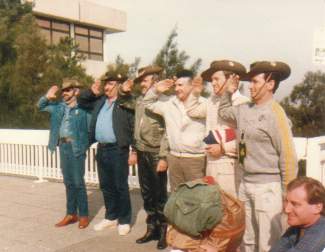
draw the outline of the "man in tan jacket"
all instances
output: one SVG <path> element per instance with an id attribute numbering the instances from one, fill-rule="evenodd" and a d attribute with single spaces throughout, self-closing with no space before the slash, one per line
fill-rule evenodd
<path id="1" fill-rule="evenodd" d="M 192 82 L 193 78 L 193 73 L 188 70 L 183 70 L 177 73 L 177 79 L 175 83 L 171 80 L 167 80 L 159 82 L 147 92 L 143 100 L 145 107 L 153 112 L 161 115 L 165 120 L 167 135 L 170 151 L 167 156 L 167 160 L 169 168 L 169 175 L 171 190 L 173 190 L 181 183 L 204 177 L 205 170 L 205 153 L 203 140 L 205 133 L 205 120 L 201 119 L 191 119 L 186 113 L 185 104 L 193 88 Z M 175 85 L 176 95 L 167 99 L 163 98 L 162 93 L 168 90 Z M 201 97 L 198 102 L 205 102 L 205 98 Z"/>
<path id="2" fill-rule="evenodd" d="M 227 60 L 218 60 L 211 63 L 210 67 L 201 74 L 204 81 L 211 82 L 213 87 L 213 94 L 208 98 L 206 103 L 199 102 L 199 98 L 202 90 L 203 90 L 202 79 L 195 81 L 194 88 L 186 104 L 187 114 L 192 118 L 206 118 L 206 138 L 205 138 L 207 157 L 207 161 L 206 176 L 213 176 L 222 189 L 236 197 L 238 190 L 241 177 L 241 172 L 237 165 L 237 151 L 235 127 L 218 116 L 219 105 L 221 96 L 225 92 L 228 78 L 233 75 L 243 76 L 246 72 L 245 66 L 235 61 Z M 238 90 L 232 97 L 233 104 L 238 105 L 249 101 L 248 97 L 241 95 Z"/>

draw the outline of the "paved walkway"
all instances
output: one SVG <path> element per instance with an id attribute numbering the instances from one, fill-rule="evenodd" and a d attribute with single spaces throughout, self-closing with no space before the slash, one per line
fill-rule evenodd
<path id="1" fill-rule="evenodd" d="M 138 190 L 134 190 L 130 191 L 133 209 L 132 230 L 129 235 L 122 237 L 118 235 L 116 229 L 108 229 L 98 232 L 93 231 L 93 225 L 102 219 L 104 215 L 104 210 L 102 196 L 99 190 L 95 188 L 89 188 L 88 193 L 90 212 L 92 221 L 89 227 L 84 230 L 79 230 L 76 224 L 61 228 L 55 228 L 54 224 L 64 216 L 65 212 L 65 191 L 62 183 L 50 182 L 38 184 L 29 179 L 0 175 L 0 251 L 31 252 L 46 251 L 72 252 L 93 251 L 99 252 L 104 251 L 108 252 L 112 251 L 123 252 L 147 252 L 156 251 L 156 242 L 152 242 L 142 245 L 136 245 L 135 240 L 145 233 L 145 213 L 142 207 L 142 200 Z"/>

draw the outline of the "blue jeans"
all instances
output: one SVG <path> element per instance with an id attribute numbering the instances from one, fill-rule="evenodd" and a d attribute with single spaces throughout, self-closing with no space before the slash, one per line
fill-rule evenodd
<path id="1" fill-rule="evenodd" d="M 129 224 L 131 221 L 131 206 L 129 193 L 128 180 L 128 175 L 129 169 L 128 162 L 129 148 L 119 148 L 117 144 L 111 144 L 107 146 L 98 145 L 97 159 L 98 169 L 98 173 L 100 188 L 103 194 L 104 202 L 106 210 L 105 218 L 109 220 L 118 220 L 119 224 Z"/>
<path id="2" fill-rule="evenodd" d="M 66 195 L 67 201 L 66 205 L 67 209 L 67 214 L 71 215 L 78 214 L 81 216 L 88 216 L 88 205 L 86 188 L 84 179 L 85 167 L 85 162 L 86 154 L 83 154 L 76 157 L 73 152 L 71 143 L 63 143 L 59 145 L 60 155 L 61 168 L 63 176 L 64 183 L 66 190 Z"/>

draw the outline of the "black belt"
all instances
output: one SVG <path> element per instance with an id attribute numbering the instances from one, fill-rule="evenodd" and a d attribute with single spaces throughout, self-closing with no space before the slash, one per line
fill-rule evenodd
<path id="1" fill-rule="evenodd" d="M 117 146 L 117 142 L 113 143 L 98 143 L 98 145 L 100 148 L 104 148 Z"/>
<path id="2" fill-rule="evenodd" d="M 59 139 L 59 144 L 66 143 L 72 143 L 73 139 L 69 137 L 63 137 Z"/>

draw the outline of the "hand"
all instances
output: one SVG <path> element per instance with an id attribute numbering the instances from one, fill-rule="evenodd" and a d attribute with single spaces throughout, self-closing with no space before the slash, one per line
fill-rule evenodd
<path id="1" fill-rule="evenodd" d="M 208 244 L 203 244 L 205 245 L 202 245 L 199 247 L 205 250 L 205 252 L 218 252 L 218 249 Z"/>
<path id="2" fill-rule="evenodd" d="M 56 97 L 56 94 L 59 89 L 60 88 L 56 85 L 53 85 L 48 91 L 46 95 L 46 97 L 48 100 L 52 100 L 56 99 L 57 95 Z"/>
<path id="3" fill-rule="evenodd" d="M 198 96 L 200 95 L 204 87 L 203 86 L 203 79 L 199 76 L 198 76 L 194 78 L 192 82 L 193 89 L 192 90 L 193 95 Z"/>
<path id="4" fill-rule="evenodd" d="M 97 96 L 99 96 L 101 92 L 101 83 L 99 79 L 94 80 L 96 81 L 91 85 L 91 91 Z"/>
<path id="5" fill-rule="evenodd" d="M 168 168 L 168 164 L 166 160 L 162 159 L 160 159 L 157 165 L 157 172 L 165 172 Z"/>
<path id="6" fill-rule="evenodd" d="M 75 89 L 75 93 L 74 93 L 77 98 L 80 94 L 80 88 L 75 88 L 74 91 Z"/>
<path id="7" fill-rule="evenodd" d="M 131 91 L 134 83 L 133 80 L 126 80 L 121 86 L 122 91 L 126 93 L 132 92 Z"/>
<path id="8" fill-rule="evenodd" d="M 162 93 L 168 90 L 174 85 L 174 81 L 170 79 L 164 79 L 166 80 L 159 81 L 159 82 L 155 84 L 156 91 L 159 93 Z"/>
<path id="9" fill-rule="evenodd" d="M 131 152 L 129 155 L 128 161 L 128 165 L 131 166 L 136 165 L 137 163 L 137 156 L 136 152 Z"/>
<path id="10" fill-rule="evenodd" d="M 207 153 L 213 157 L 217 158 L 221 157 L 223 153 L 222 154 L 222 149 L 220 144 L 210 144 L 212 145 L 207 145 L 206 150 Z"/>
<path id="11" fill-rule="evenodd" d="M 239 76 L 237 75 L 232 74 L 226 81 L 227 91 L 233 94 L 233 93 L 237 91 L 239 84 Z"/>

